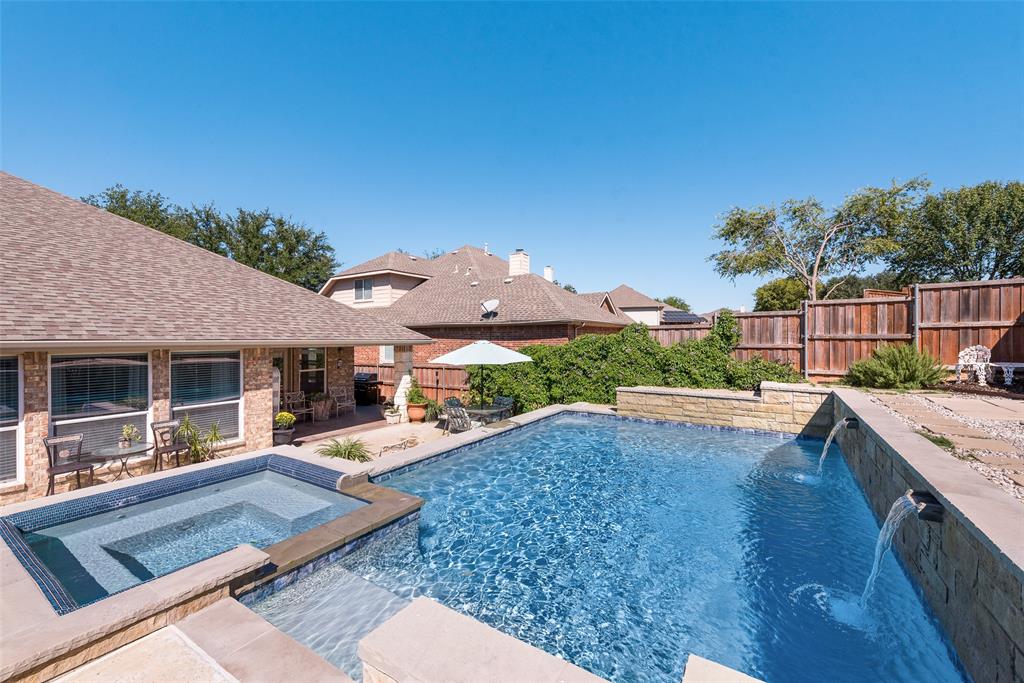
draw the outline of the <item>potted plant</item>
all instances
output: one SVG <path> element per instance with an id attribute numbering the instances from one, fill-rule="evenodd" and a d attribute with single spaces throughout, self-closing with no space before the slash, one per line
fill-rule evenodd
<path id="1" fill-rule="evenodd" d="M 401 419 L 401 413 L 398 408 L 392 406 L 385 409 L 384 414 L 387 424 L 396 424 L 400 423 Z"/>
<path id="2" fill-rule="evenodd" d="M 313 420 L 329 420 L 332 404 L 332 400 L 330 396 L 322 392 L 312 393 L 309 399 L 313 412 Z"/>
<path id="3" fill-rule="evenodd" d="M 203 432 L 199 426 L 186 414 L 182 419 L 178 429 L 175 433 L 175 438 L 184 442 L 189 446 L 190 462 L 201 462 L 213 458 L 218 444 L 224 440 L 217 421 L 212 422 L 208 430 Z"/>
<path id="4" fill-rule="evenodd" d="M 141 441 L 141 435 L 136 425 L 129 423 L 122 426 L 121 436 L 119 440 L 119 447 L 123 448 L 127 448 L 131 447 L 134 441 Z"/>
<path id="5" fill-rule="evenodd" d="M 423 422 L 425 418 L 428 401 L 416 379 L 412 378 L 406 398 L 408 414 L 410 422 Z"/>
<path id="6" fill-rule="evenodd" d="M 285 445 L 291 443 L 294 432 L 294 424 L 296 421 L 296 416 L 289 412 L 280 410 L 274 418 L 273 441 L 274 445 Z"/>

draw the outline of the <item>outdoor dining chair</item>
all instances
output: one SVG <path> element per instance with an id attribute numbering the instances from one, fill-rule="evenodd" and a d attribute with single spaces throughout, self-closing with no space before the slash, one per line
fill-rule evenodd
<path id="1" fill-rule="evenodd" d="M 494 406 L 504 409 L 499 415 L 499 419 L 506 419 L 512 416 L 514 411 L 514 399 L 506 396 L 496 396 L 493 402 Z"/>
<path id="2" fill-rule="evenodd" d="M 335 386 L 329 387 L 329 395 L 333 403 L 335 417 L 352 412 L 356 409 L 353 397 L 345 387 Z"/>
<path id="3" fill-rule="evenodd" d="M 181 466 L 180 458 L 184 453 L 188 464 L 190 450 L 189 446 L 178 438 L 177 434 L 181 423 L 180 419 L 153 422 L 151 428 L 153 434 L 154 452 L 154 471 L 163 471 L 163 456 L 174 454 L 176 466 Z"/>
<path id="4" fill-rule="evenodd" d="M 62 474 L 75 473 L 77 487 L 81 488 L 80 473 L 88 470 L 90 486 L 93 482 L 94 463 L 81 460 L 84 434 L 79 433 L 60 436 L 46 437 L 42 440 L 47 450 L 49 465 L 47 469 L 49 481 L 46 496 L 54 493 L 56 476 Z"/>
<path id="5" fill-rule="evenodd" d="M 295 392 L 286 392 L 284 398 L 285 410 L 299 418 L 306 415 L 315 422 L 314 411 L 310 403 L 306 400 L 305 393 L 300 390 Z"/>
<path id="6" fill-rule="evenodd" d="M 472 429 L 472 423 L 466 409 L 460 406 L 447 405 L 446 409 L 447 419 L 444 432 L 446 434 L 463 432 Z"/>

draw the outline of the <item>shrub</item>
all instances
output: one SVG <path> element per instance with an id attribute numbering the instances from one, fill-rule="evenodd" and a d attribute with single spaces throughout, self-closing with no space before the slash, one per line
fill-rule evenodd
<path id="1" fill-rule="evenodd" d="M 406 397 L 408 403 L 420 405 L 429 403 L 418 382 L 415 378 L 412 378 Z"/>
<path id="2" fill-rule="evenodd" d="M 781 362 L 756 357 L 745 361 L 738 361 L 731 359 L 726 372 L 729 387 L 734 389 L 751 390 L 756 389 L 762 381 L 769 381 L 791 383 L 804 381 L 802 376 L 789 365 Z"/>
<path id="3" fill-rule="evenodd" d="M 726 371 L 731 360 L 727 352 L 723 351 L 719 342 L 709 336 L 703 339 L 683 342 L 663 350 L 661 363 L 664 385 L 674 387 L 703 388 L 724 388 L 728 386 Z"/>
<path id="4" fill-rule="evenodd" d="M 296 416 L 290 412 L 284 411 L 279 411 L 274 418 L 274 426 L 278 429 L 289 429 L 296 423 Z"/>
<path id="5" fill-rule="evenodd" d="M 936 385 L 945 379 L 947 373 L 937 360 L 926 352 L 919 351 L 912 345 L 889 346 L 878 347 L 873 353 L 871 358 L 859 361 L 850 366 L 846 379 L 852 386 L 893 389 L 918 389 Z"/>
<path id="6" fill-rule="evenodd" d="M 371 454 L 363 442 L 357 439 L 347 438 L 342 441 L 334 438 L 314 450 L 317 454 L 326 457 L 339 458 L 359 462 L 367 462 L 372 459 Z"/>
<path id="7" fill-rule="evenodd" d="M 204 433 L 187 413 L 182 419 L 175 434 L 175 438 L 186 443 L 189 448 L 190 462 L 200 462 L 212 458 L 215 452 L 216 446 L 223 438 L 217 421 L 212 422 L 209 429 Z"/>

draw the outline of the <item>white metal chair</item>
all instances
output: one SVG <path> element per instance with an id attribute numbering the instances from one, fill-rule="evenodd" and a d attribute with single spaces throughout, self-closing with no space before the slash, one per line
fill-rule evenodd
<path id="1" fill-rule="evenodd" d="M 967 381 L 971 381 L 972 374 L 977 383 L 985 387 L 992 378 L 991 350 L 982 345 L 974 345 L 961 350 L 958 355 L 958 361 L 956 367 L 956 382 L 961 383 L 961 371 L 966 369 Z"/>

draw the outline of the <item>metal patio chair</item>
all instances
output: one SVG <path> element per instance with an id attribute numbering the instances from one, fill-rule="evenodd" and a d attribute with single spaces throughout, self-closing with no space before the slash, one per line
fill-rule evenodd
<path id="1" fill-rule="evenodd" d="M 54 494 L 56 476 L 69 473 L 75 473 L 77 487 L 81 489 L 81 471 L 89 471 L 89 484 L 93 484 L 94 463 L 82 460 L 82 446 L 84 439 L 84 434 L 79 433 L 60 436 L 47 437 L 43 439 L 48 455 L 49 465 L 47 472 L 49 480 L 46 495 Z"/>
<path id="2" fill-rule="evenodd" d="M 506 419 L 512 416 L 514 411 L 514 404 L 515 402 L 513 398 L 506 396 L 496 396 L 493 402 L 494 406 L 504 409 L 499 414 L 499 419 Z"/>
<path id="3" fill-rule="evenodd" d="M 472 429 L 472 423 L 468 414 L 464 408 L 460 406 L 448 405 L 446 409 L 447 418 L 444 433 L 446 434 L 463 432 Z"/>
<path id="4" fill-rule="evenodd" d="M 298 418 L 305 415 L 315 422 L 314 411 L 310 403 L 306 400 L 305 393 L 301 391 L 294 392 L 285 392 L 284 399 L 285 410 L 293 414 Z"/>
<path id="5" fill-rule="evenodd" d="M 180 457 L 184 454 L 188 463 L 190 459 L 190 448 L 185 442 L 180 440 L 177 435 L 181 422 L 180 418 L 151 423 L 151 430 L 153 434 L 154 452 L 154 471 L 163 471 L 163 456 L 173 454 L 175 458 L 176 467 L 181 467 Z"/>

